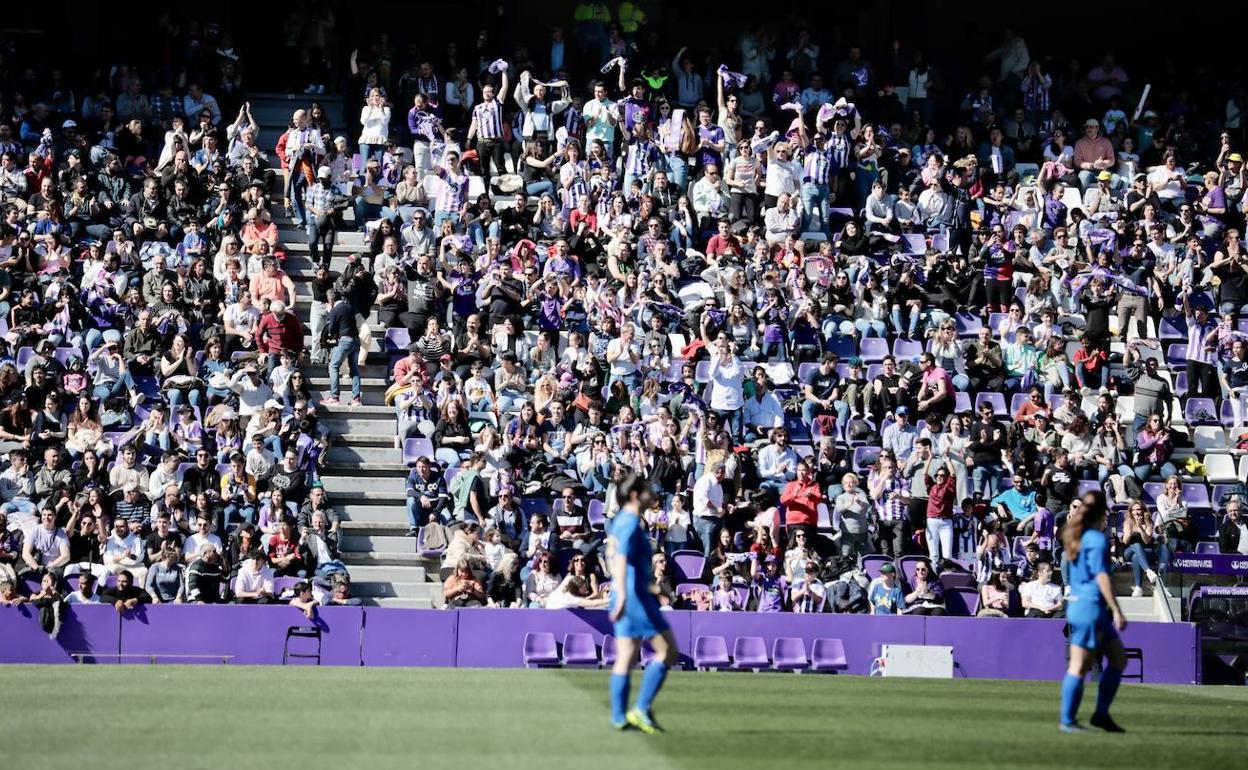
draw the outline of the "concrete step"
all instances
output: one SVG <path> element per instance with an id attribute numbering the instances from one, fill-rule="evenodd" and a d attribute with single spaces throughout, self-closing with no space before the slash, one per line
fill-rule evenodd
<path id="1" fill-rule="evenodd" d="M 344 553 L 349 552 L 356 554 L 383 554 L 387 556 L 410 556 L 416 554 L 416 538 L 399 536 L 347 534 L 342 538 L 341 547 Z"/>
<path id="2" fill-rule="evenodd" d="M 408 469 L 400 461 L 386 463 L 378 462 L 330 462 L 325 464 L 324 471 L 326 475 L 355 476 L 362 480 L 369 481 L 376 478 L 393 476 L 402 480 Z"/>
<path id="3" fill-rule="evenodd" d="M 407 526 L 405 497 L 392 500 L 378 501 L 372 504 L 358 502 L 335 506 L 344 520 L 344 526 L 349 523 L 352 528 L 370 526 L 394 527 L 393 532 L 398 535 L 406 532 Z"/>
<path id="4" fill-rule="evenodd" d="M 367 376 L 361 370 L 361 387 L 366 390 L 369 389 L 380 389 L 383 394 L 389 386 L 390 382 L 388 378 L 383 376 Z M 327 372 L 324 376 L 319 376 L 315 373 L 319 367 L 312 369 L 313 374 L 308 377 L 308 383 L 310 387 L 326 389 L 329 385 L 329 377 Z M 344 374 L 347 370 L 345 364 L 343 368 Z"/>
<path id="5" fill-rule="evenodd" d="M 342 559 L 346 564 L 353 567 L 357 565 L 366 566 L 425 567 L 426 560 L 417 554 L 391 553 L 368 551 L 366 552 L 342 552 Z"/>
<path id="6" fill-rule="evenodd" d="M 370 597 L 365 600 L 366 606 L 372 606 L 390 608 L 417 609 L 431 609 L 435 607 L 434 603 L 432 598 L 419 598 L 415 599 L 391 597 Z"/>
<path id="7" fill-rule="evenodd" d="M 394 448 L 394 434 L 371 434 L 355 432 L 343 432 L 335 435 L 333 441 L 334 445 L 345 446 L 378 447 Z"/>
<path id="8" fill-rule="evenodd" d="M 368 419 L 348 417 L 341 417 L 325 418 L 320 421 L 332 434 L 337 435 L 356 433 L 372 435 L 394 435 L 397 423 L 392 412 L 390 419 Z"/>
<path id="9" fill-rule="evenodd" d="M 418 582 L 404 581 L 360 582 L 353 578 L 352 583 L 352 594 L 360 597 L 419 599 L 432 601 L 435 596 L 440 598 L 442 591 L 440 584 L 422 581 Z M 354 577 L 354 568 L 351 572 Z"/>
<path id="10" fill-rule="evenodd" d="M 291 225 L 283 227 L 279 226 L 279 241 L 288 253 L 308 254 L 309 250 L 306 229 L 301 228 Z M 366 233 L 354 230 L 337 230 L 335 234 L 334 246 L 336 251 L 340 248 L 345 252 L 366 250 L 369 243 Z"/>
<path id="11" fill-rule="evenodd" d="M 403 499 L 406 494 L 405 477 L 404 473 L 396 473 L 387 477 L 367 478 L 357 474 L 342 474 L 327 472 L 320 476 L 325 489 L 337 502 L 340 498 L 339 493 L 355 493 L 368 492 L 380 496 Z"/>
<path id="12" fill-rule="evenodd" d="M 351 567 L 350 572 L 353 582 L 383 582 L 390 581 L 419 583 L 427 581 L 427 572 L 423 566 L 415 565 L 390 565 L 386 566 L 364 565 Z"/>
<path id="13" fill-rule="evenodd" d="M 332 446 L 328 449 L 327 460 L 329 464 L 351 464 L 355 463 L 370 464 L 392 464 L 401 460 L 401 452 L 391 447 Z"/>

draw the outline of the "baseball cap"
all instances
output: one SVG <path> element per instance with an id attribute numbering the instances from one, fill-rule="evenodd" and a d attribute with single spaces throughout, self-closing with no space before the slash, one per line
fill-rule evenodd
<path id="1" fill-rule="evenodd" d="M 896 571 L 894 565 L 886 563 L 880 567 L 880 574 L 895 574 Z"/>
<path id="2" fill-rule="evenodd" d="M 1089 118 L 1084 124 L 1084 128 L 1091 127 L 1100 127 L 1099 121 L 1094 118 Z"/>
<path id="3" fill-rule="evenodd" d="M 1228 157 L 1228 162 L 1243 162 L 1243 156 L 1239 153 L 1231 153 Z"/>
<path id="4" fill-rule="evenodd" d="M 322 166 L 318 168 L 317 174 L 319 178 L 329 178 L 332 174 L 331 169 L 327 166 Z"/>
<path id="5" fill-rule="evenodd" d="M 77 128 L 77 124 L 74 120 L 71 119 L 63 121 L 62 128 L 63 129 Z"/>
<path id="6" fill-rule="evenodd" d="M 264 404 L 265 409 L 275 409 L 282 410 L 282 404 L 274 399 L 268 399 Z"/>
<path id="7" fill-rule="evenodd" d="M 1102 170 L 1097 176 L 1098 181 L 1108 181 L 1112 179 L 1112 175 L 1109 171 Z"/>
<path id="8" fill-rule="evenodd" d="M 907 406 L 899 406 L 895 411 L 896 416 L 908 416 L 910 412 Z"/>

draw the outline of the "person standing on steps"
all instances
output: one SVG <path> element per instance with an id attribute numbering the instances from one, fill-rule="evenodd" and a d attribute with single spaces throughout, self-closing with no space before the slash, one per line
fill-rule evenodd
<path id="1" fill-rule="evenodd" d="M 352 385 L 352 395 L 351 406 L 361 406 L 361 381 L 358 358 L 361 347 L 359 327 L 355 309 L 345 296 L 339 296 L 339 289 L 335 288 L 327 292 L 327 303 L 331 308 L 325 324 L 324 335 L 327 345 L 331 340 L 333 344 L 329 365 L 330 395 L 321 402 L 325 406 L 339 405 L 340 385 L 340 370 L 345 358 L 350 373 Z"/>
<path id="2" fill-rule="evenodd" d="M 334 205 L 335 192 L 332 182 L 332 170 L 327 166 L 321 166 L 318 170 L 316 183 L 307 187 L 304 199 L 305 227 L 311 259 L 314 265 L 328 265 L 331 261 L 336 228 Z"/>
<path id="3" fill-rule="evenodd" d="M 293 115 L 292 121 L 294 126 L 287 132 L 285 150 L 290 170 L 290 178 L 288 195 L 292 208 L 290 214 L 296 226 L 303 227 L 306 219 L 304 192 L 313 182 L 314 171 L 325 154 L 324 140 L 318 127 L 310 124 L 305 110 L 299 108 Z"/>

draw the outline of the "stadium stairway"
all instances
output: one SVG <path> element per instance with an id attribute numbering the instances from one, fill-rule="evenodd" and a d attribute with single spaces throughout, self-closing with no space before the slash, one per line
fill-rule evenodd
<path id="1" fill-rule="evenodd" d="M 334 438 L 321 477 L 331 501 L 342 517 L 341 555 L 352 576 L 353 593 L 372 606 L 426 608 L 442 604 L 437 565 L 421 558 L 416 551 L 416 537 L 406 537 L 405 486 L 406 467 L 402 464 L 400 451 L 394 447 L 397 425 L 394 410 L 383 405 L 389 370 L 389 359 L 376 344 L 361 371 L 363 381 L 362 406 L 318 406 L 319 416 Z M 284 267 L 297 286 L 296 314 L 307 326 L 310 314 L 312 266 L 305 233 L 282 214 L 280 176 L 272 193 L 277 204 L 272 212 L 288 256 Z M 252 115 L 261 126 L 261 146 L 271 152 L 292 112 L 315 98 L 326 108 L 332 122 L 340 122 L 341 100 L 336 97 L 274 94 L 251 94 Z M 363 234 L 351 232 L 337 233 L 332 269 L 339 273 L 345 265 L 347 254 L 364 248 Z M 328 396 L 328 370 L 323 364 L 306 367 L 315 400 Z M 349 400 L 349 379 L 344 365 L 341 377 Z M 304 339 L 310 350 L 311 336 Z"/>

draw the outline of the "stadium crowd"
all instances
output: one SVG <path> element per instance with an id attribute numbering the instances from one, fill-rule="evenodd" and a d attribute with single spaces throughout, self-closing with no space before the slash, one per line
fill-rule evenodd
<path id="1" fill-rule="evenodd" d="M 423 553 L 442 556 L 446 606 L 604 607 L 603 548 L 615 480 L 631 468 L 653 481 L 654 586 L 664 604 L 698 609 L 1054 616 L 1062 611 L 1056 532 L 1081 488 L 1105 488 L 1119 513 L 1110 539 L 1138 594 L 1165 573 L 1172 552 L 1208 548 L 1248 554 L 1240 458 L 1248 384 L 1248 257 L 1239 244 L 1245 216 L 1242 98 L 1143 88 L 1106 52 L 1089 68 L 1056 66 L 1008 29 L 968 91 L 954 92 L 920 52 L 898 45 L 874 63 L 856 44 L 821 47 L 817 28 L 749 31 L 715 55 L 669 44 L 635 4 L 584 3 L 540 45 L 498 51 L 485 33 L 473 52 L 402 56 L 384 32 L 350 55 L 345 129 L 316 102 L 296 112 L 274 148 L 260 148 L 232 46 L 200 45 L 180 76 L 152 82 L 131 67 L 115 66 L 78 103 L 59 73 L 10 85 L 0 124 L 0 292 L 7 332 L 0 357 L 1 514 L 8 517 L 0 571 L 114 576 L 116 600 L 269 601 L 275 578 L 312 578 L 325 601 L 353 601 L 337 545 L 339 523 L 316 476 L 330 437 L 319 421 L 306 373 L 329 364 L 328 405 L 340 404 L 343 367 L 360 404 L 360 360 L 375 346 L 392 355 L 390 389 L 407 475 L 407 519 Z M 307 298 L 285 272 L 275 212 L 305 229 L 316 268 Z M 335 233 L 360 229 L 367 245 L 334 270 Z M 310 350 L 294 306 L 309 302 Z"/>

